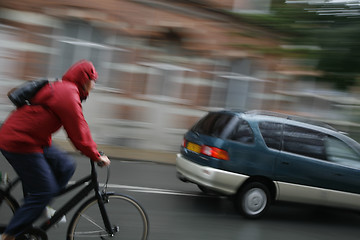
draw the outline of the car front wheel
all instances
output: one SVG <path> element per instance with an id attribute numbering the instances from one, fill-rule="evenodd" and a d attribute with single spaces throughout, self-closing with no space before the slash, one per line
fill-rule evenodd
<path id="1" fill-rule="evenodd" d="M 271 202 L 269 189 L 263 184 L 259 182 L 250 182 L 241 189 L 236 196 L 235 201 L 235 206 L 240 213 L 242 215 L 247 218 L 254 219 L 259 218 L 266 212 L 269 207 Z"/>

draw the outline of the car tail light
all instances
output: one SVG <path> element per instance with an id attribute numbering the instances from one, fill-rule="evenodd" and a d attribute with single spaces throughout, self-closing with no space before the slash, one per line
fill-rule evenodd
<path id="1" fill-rule="evenodd" d="M 224 160 L 229 160 L 229 157 L 227 151 L 214 147 L 210 147 L 210 146 L 203 145 L 201 149 L 201 154 L 202 154 L 219 159 Z"/>
<path id="2" fill-rule="evenodd" d="M 184 137 L 182 144 L 183 147 L 186 147 L 187 141 Z"/>
<path id="3" fill-rule="evenodd" d="M 208 156 L 218 159 L 225 160 L 229 160 L 228 152 L 222 149 L 205 145 L 199 145 L 195 143 L 188 141 L 184 138 L 182 144 L 182 146 L 188 150 L 193 152 L 202 154 Z"/>

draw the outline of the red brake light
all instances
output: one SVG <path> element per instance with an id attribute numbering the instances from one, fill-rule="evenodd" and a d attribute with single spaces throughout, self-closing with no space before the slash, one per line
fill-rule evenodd
<path id="1" fill-rule="evenodd" d="M 227 151 L 214 147 L 210 147 L 210 146 L 203 145 L 201 149 L 201 153 L 205 155 L 213 157 L 218 159 L 225 160 L 229 160 L 229 157 Z"/>
<path id="2" fill-rule="evenodd" d="M 185 138 L 184 137 L 182 144 L 183 147 L 186 147 L 187 142 Z"/>

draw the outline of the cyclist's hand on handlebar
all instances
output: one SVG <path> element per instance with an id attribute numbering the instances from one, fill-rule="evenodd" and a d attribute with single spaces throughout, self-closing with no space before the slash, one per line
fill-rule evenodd
<path id="1" fill-rule="evenodd" d="M 100 167 L 107 166 L 109 166 L 111 162 L 110 162 L 109 158 L 105 155 L 101 155 L 99 159 L 98 164 Z"/>

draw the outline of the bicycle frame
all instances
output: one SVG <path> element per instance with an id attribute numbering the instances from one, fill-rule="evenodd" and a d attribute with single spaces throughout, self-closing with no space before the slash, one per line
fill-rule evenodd
<path id="1" fill-rule="evenodd" d="M 59 209 L 55 213 L 50 219 L 44 221 L 40 226 L 40 230 L 46 231 L 59 221 L 60 219 L 82 200 L 93 190 L 98 201 L 99 207 L 104 223 L 106 230 L 111 236 L 114 232 L 112 228 L 107 214 L 104 205 L 104 200 L 100 191 L 99 190 L 99 184 L 97 178 L 97 174 L 94 162 L 90 160 L 91 166 L 91 174 L 77 181 L 72 185 L 67 187 L 57 195 L 60 196 L 65 194 L 87 183 L 89 183 Z"/>

